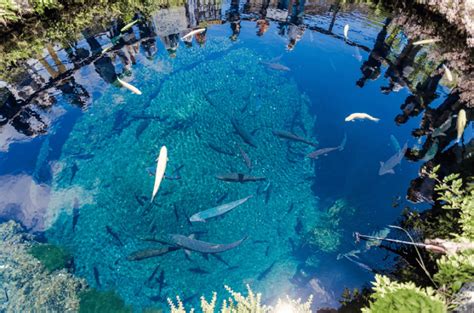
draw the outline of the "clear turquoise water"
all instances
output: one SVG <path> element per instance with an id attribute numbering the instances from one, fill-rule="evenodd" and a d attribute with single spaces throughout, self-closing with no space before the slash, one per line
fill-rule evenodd
<path id="1" fill-rule="evenodd" d="M 405 88 L 387 95 L 379 91 L 389 84 L 384 63 L 378 79 L 368 80 L 362 89 L 355 84 L 362 76 L 360 67 L 367 59 L 386 18 L 355 12 L 340 12 L 331 35 L 319 32 L 317 27 L 327 28 L 333 13 L 305 17 L 306 28 L 299 28 L 302 35 L 292 51 L 288 51 L 287 44 L 296 26 L 272 21 L 264 36 L 257 36 L 255 22 L 242 19 L 237 40 L 230 40 L 232 22 L 207 28 L 205 44 L 187 47 L 179 40 L 175 58 L 170 56 L 165 44 L 180 38 L 178 34 L 156 35 L 157 53 L 147 59 L 146 44 L 128 45 L 77 71 L 72 78 L 90 95 L 83 110 L 72 104 L 72 94 L 54 92 L 56 112 L 47 112 L 53 118 L 47 133 L 29 140 L 4 140 L 0 157 L 0 170 L 3 192 L 9 196 L 3 203 L 2 218 L 18 219 L 34 231 L 43 231 L 48 241 L 65 246 L 74 254 L 76 275 L 86 278 L 90 286 L 102 290 L 115 290 L 128 303 L 137 308 L 166 305 L 166 298 L 179 295 L 195 306 L 201 293 L 209 297 L 214 290 L 224 294 L 224 283 L 243 291 L 246 284 L 265 294 L 264 300 L 270 303 L 283 294 L 305 297 L 314 292 L 314 278 L 328 292 L 315 295 L 316 306 L 337 305 L 337 298 L 344 288 L 360 287 L 372 278 L 373 273 L 337 255 L 359 248 L 353 241 L 352 232 L 373 233 L 396 221 L 406 203 L 403 199 L 397 208 L 392 206 L 393 198 L 404 198 L 410 181 L 417 175 L 418 164 L 405 161 L 395 168 L 396 175 L 378 176 L 379 164 L 395 153 L 390 137 L 395 136 L 401 144 L 417 145 L 410 132 L 420 122 L 417 117 L 400 127 L 393 120 L 410 91 Z M 138 261 L 127 260 L 127 256 L 138 250 L 163 247 L 158 243 L 143 239 L 160 238 L 170 233 L 189 234 L 196 233 L 199 239 L 216 243 L 229 243 L 248 236 L 247 240 L 237 248 L 220 254 L 221 259 L 196 253 L 188 257 L 181 249 L 159 257 Z M 146 169 L 153 166 L 162 145 L 169 150 L 168 173 L 182 166 L 180 180 L 164 180 L 152 206 L 148 205 L 154 181 Z M 338 146 L 346 133 L 347 142 L 343 151 L 333 152 L 313 162 L 304 156 L 316 148 L 276 138 L 272 130 L 287 130 L 320 143 L 318 148 Z M 225 203 L 252 195 L 248 202 L 219 218 L 191 226 L 187 219 L 190 215 L 213 206 L 226 193 Z M 251 175 L 267 177 L 267 182 L 232 183 L 216 180 L 215 175 L 230 172 L 249 172 L 239 151 L 239 145 L 252 159 Z M 182 14 L 181 9 L 159 11 L 151 29 L 156 31 L 174 24 L 172 14 Z M 255 138 L 257 148 L 245 144 L 232 127 L 231 118 L 237 119 Z M 372 250 L 357 260 L 372 268 L 382 268 L 384 253 Z M 352 112 L 366 112 L 381 119 L 379 123 L 367 121 L 348 123 L 343 119 Z M 144 93 L 139 97 L 112 80 L 113 70 Z M 313 228 L 320 244 L 310 249 L 304 243 Z M 219 8 L 230 22 L 235 21 L 228 3 Z M 125 40 L 138 39 L 143 33 L 137 25 Z M 289 71 L 273 70 L 268 62 L 287 66 Z M 350 23 L 349 41 L 343 39 L 343 26 Z M 210 143 L 234 155 L 222 154 L 210 148 Z M 79 42 L 78 47 L 91 48 L 91 39 Z M 444 99 L 444 88 L 439 86 L 437 104 Z M 269 182 L 271 193 L 260 192 Z M 29 197 L 21 196 L 20 190 L 29 190 Z M 68 56 L 62 52 L 59 57 L 66 60 Z"/>

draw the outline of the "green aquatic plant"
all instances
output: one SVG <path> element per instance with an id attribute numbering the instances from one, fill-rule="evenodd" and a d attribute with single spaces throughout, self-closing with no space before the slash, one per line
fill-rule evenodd
<path id="1" fill-rule="evenodd" d="M 125 303 L 115 292 L 111 291 L 99 291 L 94 289 L 90 289 L 83 292 L 79 295 L 80 300 L 79 305 L 79 313 L 91 313 L 95 312 L 100 313 L 132 313 L 132 308 L 125 305 Z"/>
<path id="2" fill-rule="evenodd" d="M 214 292 L 210 302 L 207 301 L 203 295 L 201 298 L 201 311 L 204 313 L 215 313 L 217 308 L 217 312 L 226 313 L 260 313 L 283 312 L 306 313 L 311 313 L 312 296 L 306 302 L 302 303 L 300 299 L 295 300 L 287 296 L 285 300 L 279 299 L 275 307 L 264 305 L 261 303 L 262 295 L 261 293 L 254 293 L 251 288 L 247 284 L 247 296 L 245 296 L 240 293 L 234 291 L 229 287 L 225 285 L 225 289 L 232 295 L 227 300 L 223 300 L 220 309 L 217 306 L 217 293 Z M 187 312 L 182 301 L 178 295 L 176 304 L 168 297 L 168 303 L 172 313 L 185 313 Z M 194 312 L 193 308 L 188 312 Z"/>
<path id="3" fill-rule="evenodd" d="M 460 290 L 464 283 L 473 281 L 474 277 L 474 250 L 466 250 L 453 255 L 443 256 L 437 261 L 438 271 L 434 276 L 434 280 L 439 284 L 441 289 L 450 297 Z"/>
<path id="4" fill-rule="evenodd" d="M 29 251 L 31 255 L 38 259 L 45 268 L 52 272 L 53 271 L 61 269 L 66 268 L 68 264 L 72 261 L 72 256 L 67 250 L 62 247 L 50 244 L 39 244 L 33 246 Z"/>
<path id="5" fill-rule="evenodd" d="M 394 312 L 419 312 L 442 313 L 447 311 L 446 305 L 441 297 L 431 288 L 419 288 L 413 282 L 404 283 L 400 283 L 390 280 L 388 277 L 380 275 L 376 275 L 373 287 L 374 292 L 371 296 L 372 300 L 369 305 L 361 311 L 364 313 Z"/>

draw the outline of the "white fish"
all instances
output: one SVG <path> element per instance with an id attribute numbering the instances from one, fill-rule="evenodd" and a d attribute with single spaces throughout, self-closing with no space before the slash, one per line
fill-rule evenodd
<path id="1" fill-rule="evenodd" d="M 351 114 L 345 118 L 345 122 L 354 121 L 358 119 L 367 119 L 372 121 L 377 122 L 381 119 L 373 117 L 372 116 L 366 113 L 353 113 Z"/>
<path id="2" fill-rule="evenodd" d="M 458 114 L 457 121 L 457 142 L 459 142 L 462 137 L 466 124 L 467 120 L 466 115 L 466 111 L 463 109 L 461 109 Z"/>
<path id="3" fill-rule="evenodd" d="M 198 28 L 200 29 L 196 29 L 181 37 L 181 41 L 182 39 L 183 41 L 187 38 L 196 34 L 198 34 L 203 32 L 207 29 L 203 28 Z"/>
<path id="4" fill-rule="evenodd" d="M 159 157 L 157 159 L 157 165 L 156 169 L 154 186 L 151 201 L 152 203 L 155 197 L 157 193 L 165 172 L 168 159 L 167 154 L 167 150 L 166 146 L 163 146 L 160 151 Z"/>
<path id="5" fill-rule="evenodd" d="M 439 42 L 442 40 L 440 39 L 426 39 L 424 40 L 420 40 L 413 43 L 413 45 L 421 45 L 434 43 Z"/>
<path id="6" fill-rule="evenodd" d="M 350 26 L 349 28 L 349 24 L 346 24 L 344 27 L 344 36 L 347 41 L 348 39 L 348 33 Z"/>
<path id="7" fill-rule="evenodd" d="M 117 77 L 118 82 L 124 87 L 134 93 L 138 95 L 141 95 L 142 93 L 139 89 L 132 85 L 126 82 L 121 80 L 121 79 Z"/>
<path id="8" fill-rule="evenodd" d="M 453 76 L 451 72 L 448 67 L 444 64 L 442 64 L 443 67 L 445 71 L 446 76 L 449 81 L 453 81 Z"/>

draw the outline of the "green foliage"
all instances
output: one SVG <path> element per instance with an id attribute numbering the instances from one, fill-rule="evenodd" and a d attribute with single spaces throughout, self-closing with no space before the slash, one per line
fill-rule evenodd
<path id="1" fill-rule="evenodd" d="M 89 289 L 79 295 L 80 299 L 79 308 L 79 313 L 131 313 L 132 311 L 131 307 L 126 306 L 124 302 L 115 292 L 111 291 L 104 292 L 93 289 Z"/>
<path id="2" fill-rule="evenodd" d="M 402 312 L 416 312 L 439 313 L 447 312 L 446 306 L 441 298 L 437 295 L 433 289 L 429 288 L 423 289 L 416 287 L 414 283 L 400 283 L 391 281 L 387 276 L 376 275 L 373 289 L 374 293 L 371 297 L 373 301 L 371 301 L 369 307 L 362 310 L 363 313 Z"/>
<path id="3" fill-rule="evenodd" d="M 64 268 L 71 262 L 72 258 L 71 254 L 63 248 L 55 245 L 49 244 L 39 244 L 34 246 L 30 249 L 29 253 L 41 262 L 42 265 L 51 272 L 60 269 Z"/>
<path id="4" fill-rule="evenodd" d="M 225 313 L 261 313 L 282 312 L 305 313 L 310 313 L 311 309 L 312 297 L 302 304 L 301 299 L 295 300 L 288 297 L 284 300 L 279 299 L 275 307 L 263 305 L 261 303 L 262 294 L 258 293 L 255 294 L 247 284 L 248 295 L 244 296 L 240 293 L 233 291 L 230 287 L 225 286 L 226 290 L 230 293 L 231 297 L 223 301 L 218 312 Z M 205 313 L 213 313 L 216 311 L 217 297 L 217 293 L 214 292 L 211 301 L 209 302 L 203 297 L 201 297 L 201 311 Z M 168 298 L 168 302 L 172 313 L 186 313 L 184 305 L 178 296 L 176 305 L 172 300 Z M 188 312 L 194 312 L 193 308 Z"/>
<path id="5" fill-rule="evenodd" d="M 454 255 L 444 256 L 438 261 L 438 273 L 434 274 L 434 279 L 448 295 L 452 295 L 460 290 L 464 283 L 473 281 L 474 277 L 474 250 L 467 250 Z"/>

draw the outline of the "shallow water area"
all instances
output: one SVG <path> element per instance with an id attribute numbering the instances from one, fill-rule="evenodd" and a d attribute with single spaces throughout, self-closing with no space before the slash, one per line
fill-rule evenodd
<path id="1" fill-rule="evenodd" d="M 39 61 L 31 59 L 24 65 L 29 81 L 7 83 L 12 97 L 29 104 L 7 117 L 0 129 L 0 194 L 0 219 L 16 219 L 32 232 L 41 233 L 48 242 L 68 248 L 74 259 L 74 273 L 98 290 L 113 290 L 137 311 L 152 307 L 167 309 L 166 299 L 179 295 L 187 306 L 198 306 L 200 295 L 225 294 L 224 284 L 243 292 L 246 284 L 264 295 L 264 303 L 273 304 L 285 294 L 305 299 L 313 293 L 315 308 L 336 307 L 343 288 L 359 288 L 372 279 L 374 269 L 390 266 L 394 259 L 385 252 L 354 241 L 352 233 L 387 234 L 386 226 L 395 222 L 406 205 L 423 209 L 427 204 L 410 204 L 404 199 L 412 179 L 417 177 L 420 164 L 403 159 L 405 142 L 411 148 L 424 146 L 422 140 L 411 136 L 423 117 L 399 108 L 414 92 L 436 108 L 449 98 L 451 87 L 443 76 L 433 78 L 437 60 L 428 57 L 430 49 L 413 47 L 393 17 L 364 5 L 339 5 L 329 1 L 277 3 L 187 1 L 184 5 L 170 5 L 155 12 L 148 18 L 136 14 L 139 21 L 128 30 L 119 32 L 126 23 L 118 19 L 105 27 L 91 25 L 72 46 L 52 45 Z M 138 251 L 164 248 L 172 233 L 216 244 L 228 244 L 244 239 L 236 248 L 217 254 L 177 249 L 158 256 L 135 261 L 132 256 Z M 249 200 L 222 215 L 202 223 L 188 220 L 195 213 L 250 196 Z M 151 201 L 157 157 L 162 146 L 168 147 L 166 172 L 155 199 Z M 344 121 L 350 114 L 363 112 L 380 120 Z M 312 151 L 326 148 L 317 158 L 307 157 Z M 389 159 L 398 154 L 402 157 L 390 168 Z M 226 181 L 221 178 L 232 173 L 238 181 Z M 423 150 L 425 162 L 436 156 Z M 379 175 L 385 163 L 389 174 Z M 203 30 L 186 38 L 191 29 Z M 241 181 L 245 174 L 254 178 L 247 182 Z"/>

